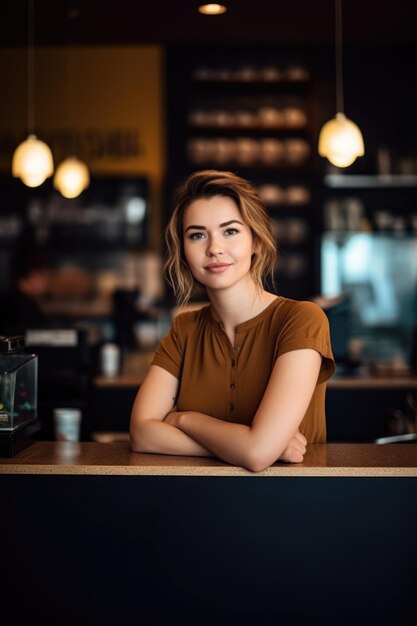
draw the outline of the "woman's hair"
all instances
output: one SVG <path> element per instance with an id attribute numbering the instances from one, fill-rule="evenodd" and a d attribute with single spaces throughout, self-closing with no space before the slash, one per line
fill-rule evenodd
<path id="1" fill-rule="evenodd" d="M 224 196 L 232 198 L 235 202 L 245 224 L 249 226 L 257 252 L 253 256 L 250 272 L 256 284 L 261 290 L 268 277 L 273 285 L 275 263 L 277 247 L 271 229 L 269 218 L 266 210 L 256 192 L 249 182 L 230 172 L 211 170 L 204 170 L 193 173 L 178 189 L 174 199 L 174 207 L 166 229 L 165 236 L 167 247 L 167 256 L 164 266 L 164 273 L 167 280 L 173 289 L 179 305 L 183 305 L 187 303 L 193 292 L 194 287 L 199 284 L 194 278 L 185 259 L 183 240 L 183 215 L 186 208 L 194 201 L 202 198 L 207 199 L 217 196 Z"/>

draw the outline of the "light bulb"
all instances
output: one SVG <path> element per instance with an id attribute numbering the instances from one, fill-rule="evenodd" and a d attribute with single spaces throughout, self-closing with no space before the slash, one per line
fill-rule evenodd
<path id="1" fill-rule="evenodd" d="M 13 155 L 12 162 L 12 175 L 21 179 L 24 184 L 30 187 L 36 187 L 42 184 L 48 177 L 52 175 L 54 166 L 52 153 L 47 144 L 39 140 L 35 135 L 30 134 L 25 141 L 18 145 Z"/>
<path id="2" fill-rule="evenodd" d="M 353 163 L 357 157 L 364 155 L 364 144 L 361 132 L 358 126 L 350 120 L 342 113 L 337 113 L 335 117 L 325 123 L 320 132 L 319 138 L 318 149 L 319 155 L 325 157 L 334 165 L 338 167 L 347 167 Z"/>
<path id="3" fill-rule="evenodd" d="M 88 187 L 90 179 L 88 168 L 84 163 L 74 157 L 70 157 L 63 161 L 57 168 L 54 176 L 53 185 L 65 198 L 76 198 L 82 191 Z"/>

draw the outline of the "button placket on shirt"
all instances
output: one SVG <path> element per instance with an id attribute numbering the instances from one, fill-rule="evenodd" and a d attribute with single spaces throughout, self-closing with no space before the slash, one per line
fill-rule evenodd
<path id="1" fill-rule="evenodd" d="M 237 358 L 239 354 L 241 347 L 240 345 L 236 343 L 237 339 L 235 339 L 235 345 L 232 347 L 228 338 L 227 339 L 228 344 L 231 349 L 231 364 L 230 373 L 229 392 L 228 407 L 226 417 L 230 418 L 234 411 L 235 407 L 236 381 L 236 374 Z M 225 334 L 223 325 L 219 322 L 219 327 L 224 334 Z"/>
<path id="2" fill-rule="evenodd" d="M 235 343 L 235 345 L 233 348 L 233 353 L 231 363 L 231 371 L 229 387 L 230 391 L 229 396 L 229 410 L 228 415 L 233 414 L 235 408 L 236 386 L 236 376 L 237 360 L 241 347 L 239 344 Z M 237 341 L 237 337 L 235 341 Z"/>

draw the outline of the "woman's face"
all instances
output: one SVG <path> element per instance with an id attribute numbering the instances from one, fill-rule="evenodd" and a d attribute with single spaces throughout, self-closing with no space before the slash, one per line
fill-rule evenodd
<path id="1" fill-rule="evenodd" d="M 184 212 L 183 219 L 183 236 L 185 257 L 189 267 L 195 279 L 209 290 L 225 289 L 240 283 L 244 284 L 248 281 L 252 281 L 250 274 L 251 261 L 254 250 L 254 244 L 251 230 L 244 222 L 236 204 L 232 198 L 224 196 L 217 196 L 207 199 L 198 199 L 191 203 Z"/>

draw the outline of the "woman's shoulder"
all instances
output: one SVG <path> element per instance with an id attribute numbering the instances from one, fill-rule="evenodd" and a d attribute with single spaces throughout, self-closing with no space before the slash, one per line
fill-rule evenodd
<path id="1" fill-rule="evenodd" d="M 296 319 L 301 322 L 305 322 L 314 320 L 318 322 L 322 322 L 327 320 L 327 317 L 323 309 L 316 303 L 310 300 L 297 300 L 278 296 L 274 313 L 277 319 L 283 322 L 291 317 L 292 320 Z"/>
<path id="2" fill-rule="evenodd" d="M 204 302 L 205 303 L 195 303 L 174 309 L 172 313 L 173 321 L 173 326 L 179 329 L 185 330 L 206 323 L 209 317 L 209 311 L 210 305 Z"/>
<path id="3" fill-rule="evenodd" d="M 309 312 L 318 310 L 323 311 L 321 307 L 312 300 L 299 300 L 286 297 L 282 296 L 277 296 L 274 302 L 276 306 L 277 310 L 286 311 L 305 311 Z"/>

